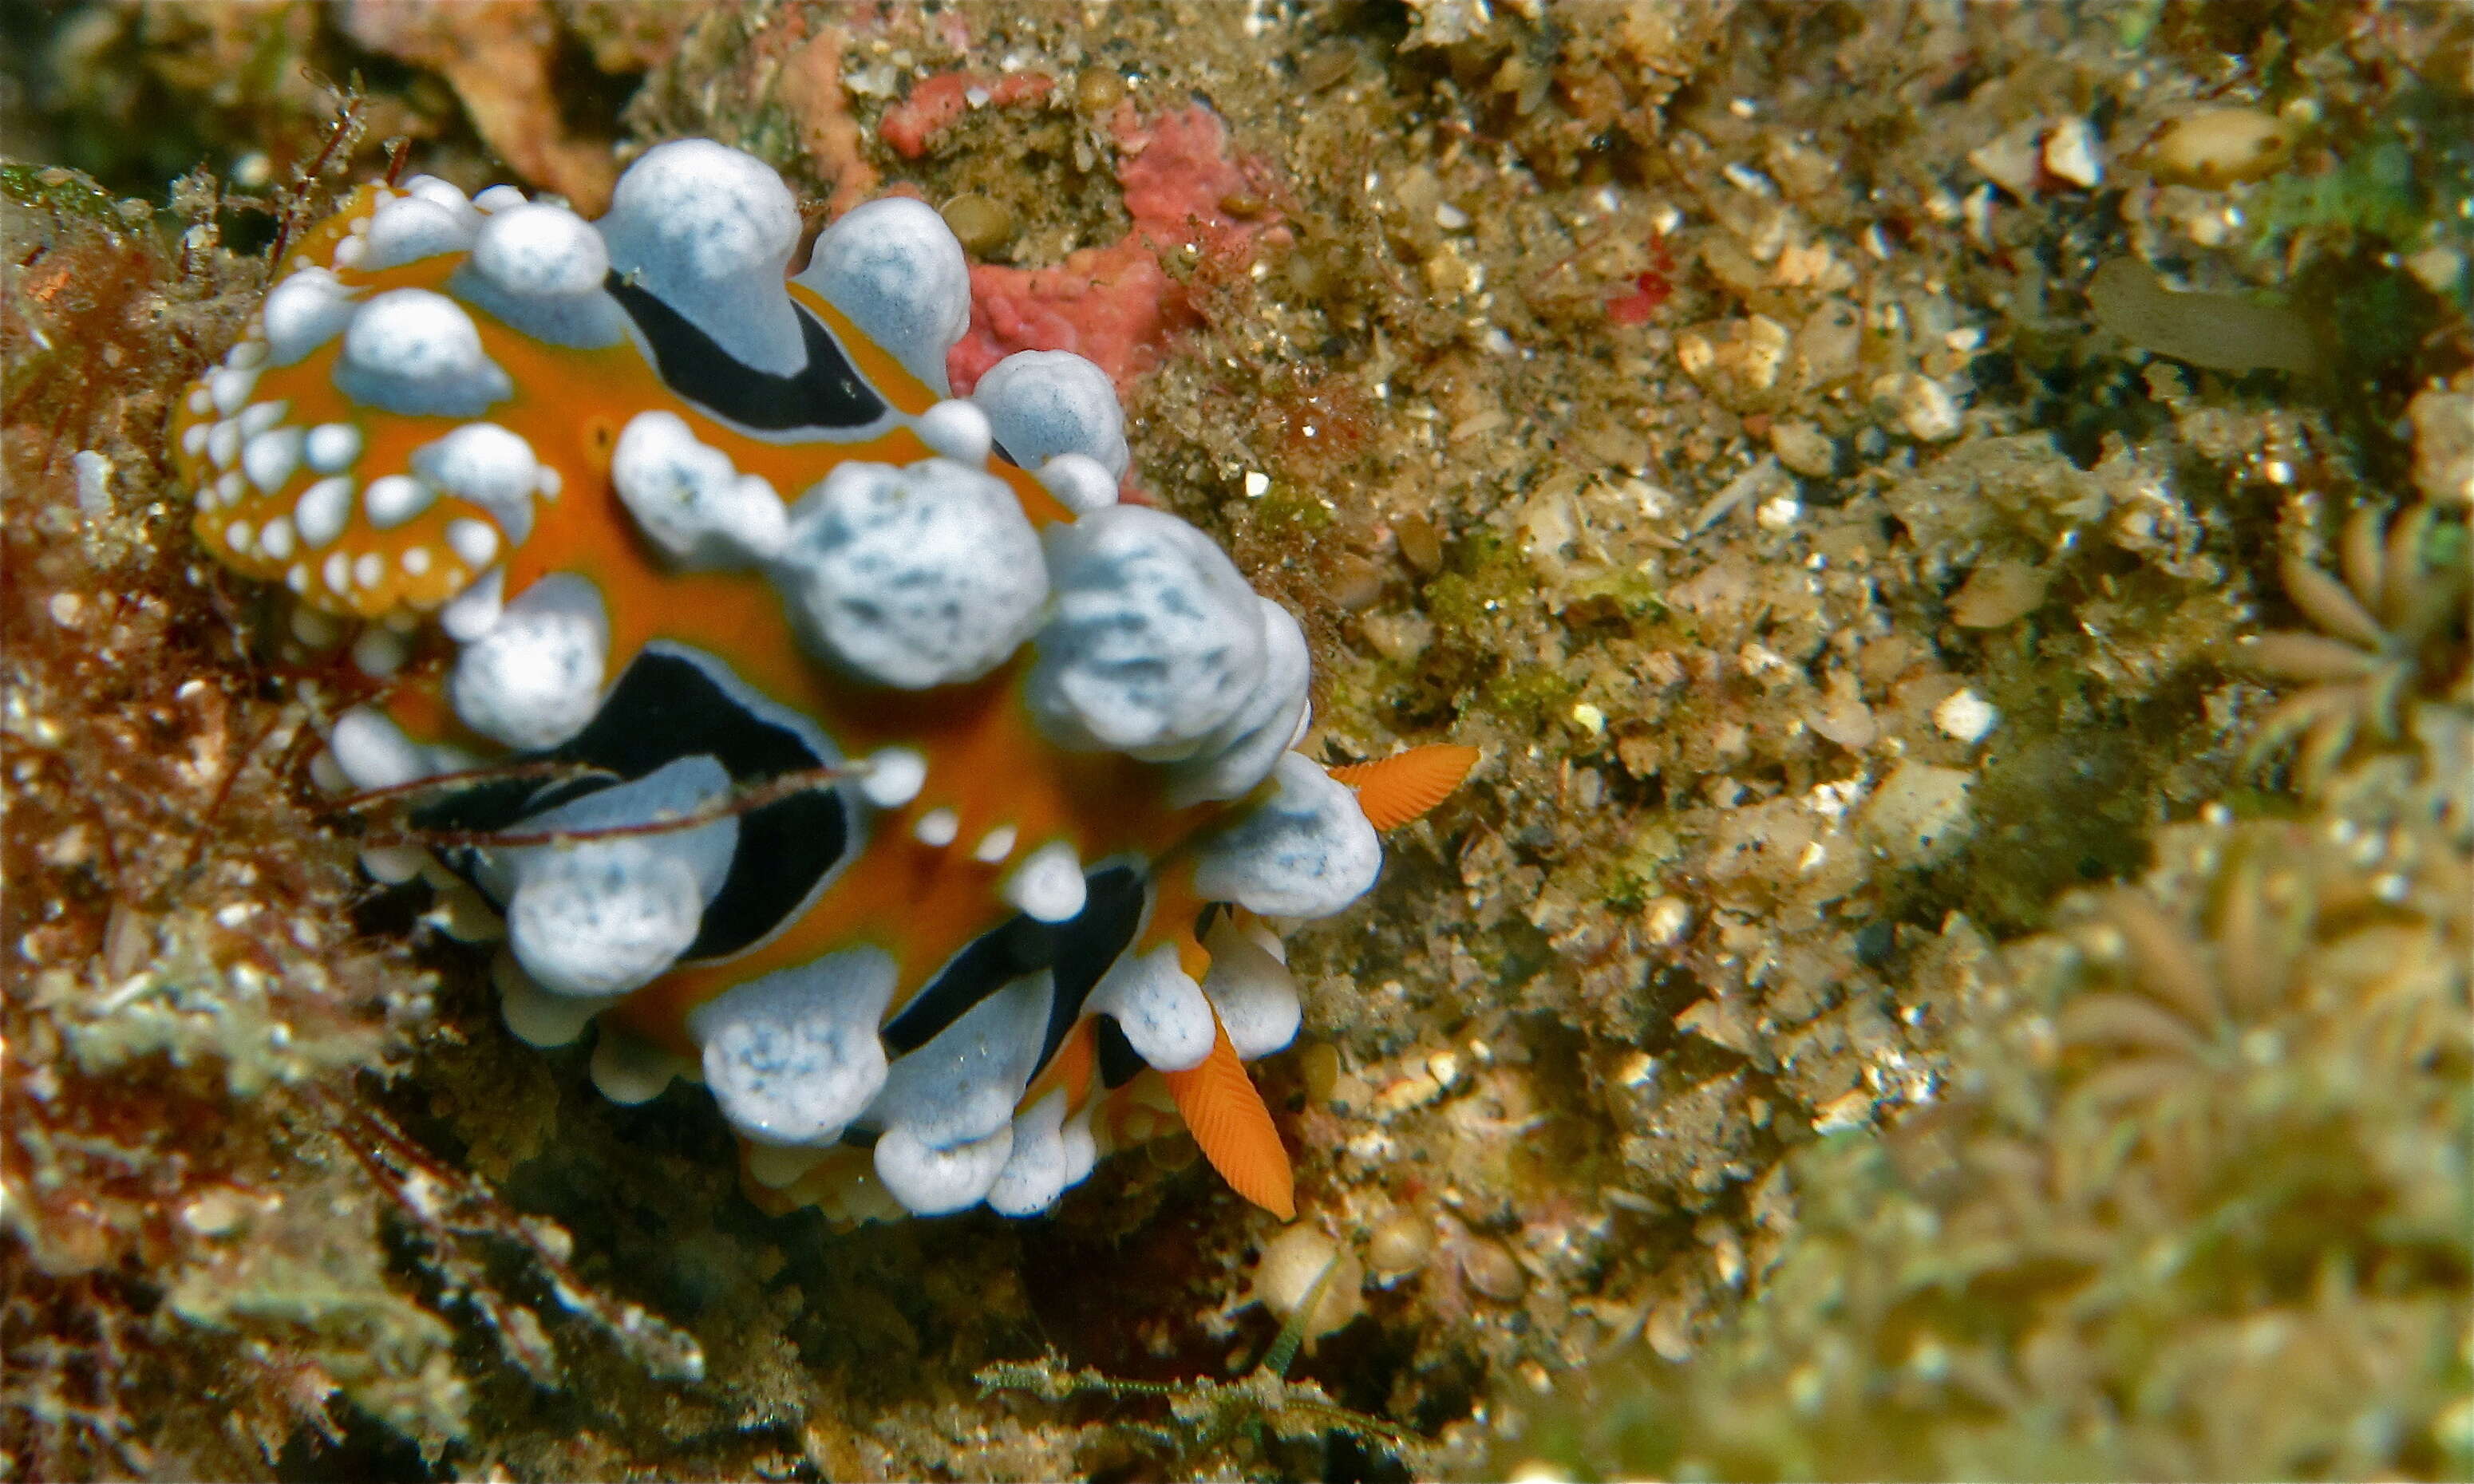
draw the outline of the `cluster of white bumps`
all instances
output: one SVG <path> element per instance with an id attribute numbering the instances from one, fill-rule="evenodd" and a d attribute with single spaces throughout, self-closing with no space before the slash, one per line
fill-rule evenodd
<path id="1" fill-rule="evenodd" d="M 1031 645 L 1024 694 L 1042 731 L 1063 749 L 1120 751 L 1161 764 L 1177 804 L 1262 797 L 1197 846 L 1204 895 L 1275 916 L 1335 913 L 1372 883 L 1380 851 L 1352 793 L 1291 749 L 1307 725 L 1308 649 L 1294 618 L 1256 594 L 1214 541 L 1170 514 L 1116 501 L 1128 460 L 1121 411 L 1104 373 L 1069 352 L 1024 352 L 999 363 L 972 394 L 906 419 L 933 456 L 907 466 L 847 462 L 790 500 L 666 410 L 640 412 L 620 431 L 611 466 L 615 491 L 648 541 L 677 566 L 763 572 L 813 658 L 861 682 L 910 690 L 978 680 Z M 462 251 L 450 296 L 406 288 L 363 297 L 322 267 L 300 269 L 270 294 L 252 363 L 292 364 L 340 334 L 337 384 L 375 408 L 472 419 L 413 455 L 411 470 L 353 484 L 360 435 L 351 426 L 248 431 L 242 385 L 206 439 L 242 479 L 313 469 L 287 539 L 311 554 L 359 509 L 381 529 L 451 493 L 489 512 L 491 541 L 464 553 L 474 580 L 440 615 L 460 650 L 448 696 L 467 726 L 520 751 L 555 747 L 592 721 L 608 682 L 609 615 L 589 581 L 554 574 L 509 597 L 496 555 L 526 539 L 556 477 L 486 411 L 511 393 L 461 299 L 541 339 L 607 346 L 629 331 L 603 277 L 614 271 L 665 302 L 751 369 L 791 376 L 805 365 L 798 313 L 782 281 L 799 223 L 789 193 L 761 161 L 705 140 L 649 150 L 626 174 L 598 225 L 499 186 L 473 201 L 426 178 L 380 207 L 336 254 L 337 267 L 370 269 Z M 883 950 L 859 946 L 738 985 L 691 1013 L 694 1066 L 605 1032 L 594 1073 L 613 1097 L 653 1096 L 673 1073 L 699 1076 L 755 1152 L 758 1178 L 785 1185 L 854 1129 L 870 1132 L 881 1185 L 910 1210 L 1038 1211 L 1088 1173 L 1098 1151 L 1088 1113 L 1068 1119 L 1061 1093 L 1019 1113 L 1055 993 L 1047 972 L 1009 982 L 914 1051 L 889 1061 L 878 1034 L 898 972 Z M 476 879 L 505 909 L 510 950 L 498 972 L 510 1025 L 544 1043 L 572 1039 L 600 1008 L 667 972 L 691 944 L 738 848 L 737 823 L 725 813 L 691 826 L 484 852 Z M 800 278 L 940 393 L 946 356 L 968 323 L 968 267 L 951 232 L 924 203 L 890 198 L 858 208 L 823 232 Z M 1273 937 L 1223 916 L 1209 937 L 1214 968 L 1197 984 L 1168 946 L 1123 956 L 1087 998 L 1154 1067 L 1187 1069 L 1210 1054 L 1215 1017 L 1249 1059 L 1283 1047 L 1298 1030 L 1298 999 Z M 1000 865 L 1003 900 L 1040 922 L 1070 922 L 1085 905 L 1084 867 L 1068 842 L 1020 844 L 1010 826 L 963 842 L 948 809 L 916 820 L 915 836 Z M 511 829 L 592 831 L 709 815 L 730 787 L 718 762 L 699 755 L 519 822 Z M 333 760 L 353 785 L 383 787 L 443 769 L 383 718 L 363 709 L 335 728 Z M 906 806 L 925 782 L 920 754 L 894 748 L 861 762 L 846 796 L 880 810 Z M 986 461 L 998 447 L 1033 474 L 1075 517 L 1038 532 Z"/>

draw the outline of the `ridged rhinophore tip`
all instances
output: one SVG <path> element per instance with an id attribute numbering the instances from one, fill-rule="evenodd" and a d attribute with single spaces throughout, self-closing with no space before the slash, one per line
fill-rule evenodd
<path id="1" fill-rule="evenodd" d="M 812 1145 L 831 1142 L 879 1094 L 888 1066 L 877 1029 L 896 981 L 895 964 L 881 948 L 861 947 L 837 952 L 734 987 L 689 1013 L 689 1030 L 701 1045 L 705 1080 L 729 1121 L 742 1134 L 772 1143 Z"/>
<path id="2" fill-rule="evenodd" d="M 968 327 L 970 296 L 967 261 L 959 245 L 938 212 L 922 201 L 892 196 L 861 204 L 828 226 L 815 242 L 809 264 L 796 280 L 821 295 L 941 396 L 950 390 L 944 359 Z"/>
<path id="3" fill-rule="evenodd" d="M 1055 602 L 1036 640 L 1039 656 L 1026 694 L 1042 726 L 1062 745 L 1125 751 L 1158 760 L 1187 755 L 1237 712 L 1264 678 L 1264 628 L 1254 594 L 1225 553 L 1201 532 L 1165 512 L 1139 506 L 1111 506 L 1045 532 Z"/>
<path id="4" fill-rule="evenodd" d="M 1002 664 L 1030 634 L 1049 589 L 1038 538 L 1009 487 L 992 475 L 937 458 L 906 467 L 845 462 L 793 507 L 788 540 L 772 578 L 812 650 L 864 680 L 912 690 L 974 680 Z"/>
<path id="5" fill-rule="evenodd" d="M 1031 350 L 1008 355 L 987 371 L 973 390 L 971 399 L 986 412 L 997 442 L 1025 468 L 1036 468 L 1057 454 L 1078 453 L 1094 459 L 1115 478 L 1123 479 L 1131 461 L 1124 434 L 1123 411 L 1107 374 L 1084 357 L 1063 350 Z"/>
<path id="6" fill-rule="evenodd" d="M 1380 868 L 1380 841 L 1350 790 L 1311 760 L 1293 753 L 1282 753 L 1273 771 L 1271 795 L 1228 826 L 1206 837 L 1197 849 L 1194 887 L 1206 899 L 1233 901 L 1265 916 L 1317 918 L 1340 911 L 1371 886 Z"/>

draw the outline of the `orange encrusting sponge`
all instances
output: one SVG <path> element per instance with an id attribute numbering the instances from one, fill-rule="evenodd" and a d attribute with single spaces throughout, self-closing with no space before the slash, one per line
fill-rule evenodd
<path id="1" fill-rule="evenodd" d="M 1478 748 L 1463 745 L 1440 744 L 1418 747 L 1383 759 L 1329 769 L 1330 777 L 1356 789 L 1361 811 L 1377 830 L 1388 830 L 1410 823 L 1437 805 L 1459 786 L 1481 756 Z"/>

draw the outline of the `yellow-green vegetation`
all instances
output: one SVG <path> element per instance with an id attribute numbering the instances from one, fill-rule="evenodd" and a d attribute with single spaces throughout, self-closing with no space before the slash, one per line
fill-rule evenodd
<path id="1" fill-rule="evenodd" d="M 2462 780 L 2468 732 L 2435 710 L 2427 757 L 2388 759 L 2341 778 L 2332 807 L 2299 820 L 2207 821 L 2167 830 L 2144 884 L 2072 898 L 2055 931 L 1994 949 L 1962 919 L 1949 922 L 1928 967 L 1959 1007 L 1941 1095 L 1879 1135 L 1847 1132 L 1808 1147 L 1786 1165 L 1800 1230 L 1735 1322 L 1695 1353 L 1637 1344 L 1599 1363 L 1553 1404 L 1512 1407 L 1498 1462 L 1536 1462 L 1574 1477 L 2462 1477 L 2474 1464 L 2474 1310 L 2467 1290 L 2474 1197 L 2466 1137 L 2474 1102 L 2468 992 L 2474 893 Z"/>

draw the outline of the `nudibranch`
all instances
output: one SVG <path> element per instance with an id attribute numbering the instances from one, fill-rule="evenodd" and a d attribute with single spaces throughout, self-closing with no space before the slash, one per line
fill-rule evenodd
<path id="1" fill-rule="evenodd" d="M 771 1209 L 811 1202 L 842 1218 L 1049 1208 L 1108 1148 L 1183 1124 L 1236 1191 L 1285 1215 L 1294 1204 L 1288 1156 L 1243 1064 L 1287 1045 L 1301 1017 L 1275 928 L 1343 910 L 1376 879 L 1377 831 L 1440 799 L 1475 758 L 1469 749 L 1423 749 L 1342 778 L 1294 750 L 1308 727 L 1309 651 L 1302 631 L 1193 525 L 1118 495 L 1129 461 L 1120 403 L 1099 368 L 1068 352 L 1016 353 L 956 398 L 944 366 L 970 315 L 965 255 L 934 209 L 914 199 L 880 198 L 832 222 L 789 276 L 802 220 L 773 170 L 716 142 L 682 139 L 643 154 L 597 222 L 503 184 L 471 197 L 436 178 L 364 188 L 294 244 L 243 340 L 188 393 L 172 430 L 203 543 L 227 565 L 361 627 L 353 662 L 387 684 L 333 722 L 327 762 L 352 789 L 400 792 L 435 879 L 470 884 L 503 914 L 506 941 L 492 973 L 508 1028 L 541 1046 L 594 1036 L 591 1075 L 608 1097 L 639 1103 L 681 1076 L 703 1084 L 741 1140 L 743 1184 Z"/>

